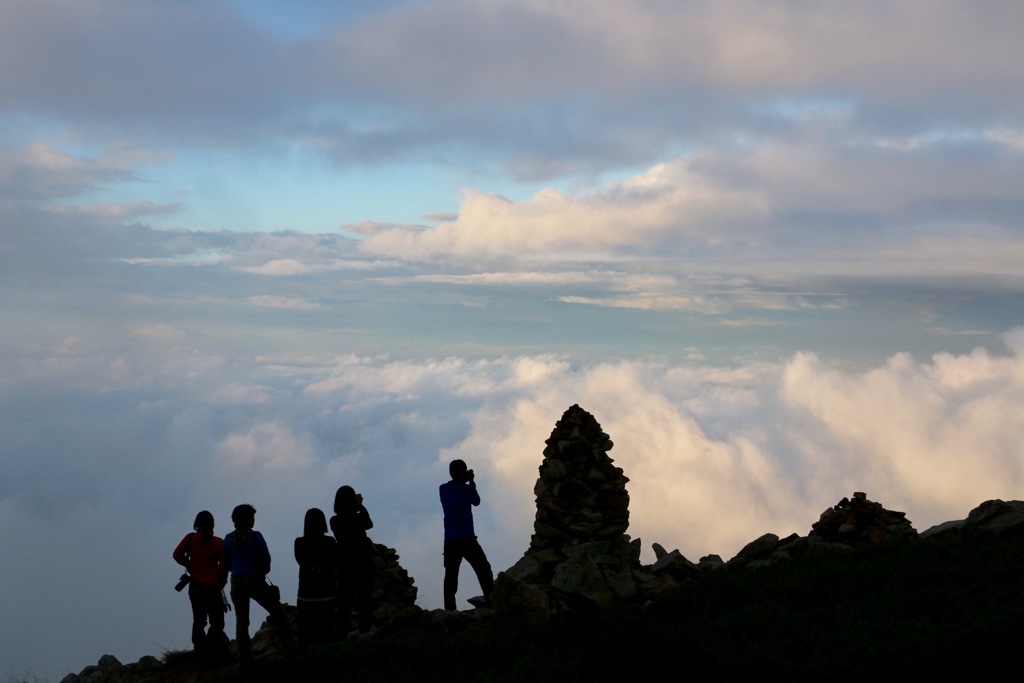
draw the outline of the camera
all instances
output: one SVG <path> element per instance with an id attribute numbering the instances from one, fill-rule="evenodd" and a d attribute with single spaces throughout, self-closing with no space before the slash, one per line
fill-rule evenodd
<path id="1" fill-rule="evenodd" d="M 191 579 L 190 575 L 187 573 L 183 573 L 178 582 L 175 586 L 174 589 L 179 592 L 181 591 L 190 583 Z"/>

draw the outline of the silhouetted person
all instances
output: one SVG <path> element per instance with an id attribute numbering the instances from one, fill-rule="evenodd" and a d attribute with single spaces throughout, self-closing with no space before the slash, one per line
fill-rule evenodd
<path id="1" fill-rule="evenodd" d="M 266 575 L 270 570 L 271 557 L 265 540 L 260 532 L 254 530 L 256 508 L 247 504 L 242 504 L 234 508 L 232 514 L 235 530 L 227 535 L 224 541 L 225 564 L 231 575 L 230 593 L 236 616 L 236 640 L 243 668 L 247 668 L 252 662 L 251 643 L 249 632 L 250 598 L 267 610 L 280 634 L 286 643 L 290 642 L 287 624 L 279 599 L 279 593 L 267 584 Z"/>
<path id="2" fill-rule="evenodd" d="M 481 501 L 476 488 L 474 471 L 466 466 L 464 461 L 458 459 L 452 461 L 449 466 L 451 480 L 438 488 L 444 515 L 444 609 L 455 610 L 459 571 L 463 559 L 468 561 L 478 578 L 485 602 L 489 604 L 493 583 L 492 569 L 476 537 L 473 522 L 472 506 L 478 506 Z"/>
<path id="3" fill-rule="evenodd" d="M 295 559 L 300 566 L 297 602 L 299 638 L 303 644 L 323 643 L 329 639 L 335 627 L 337 583 L 337 545 L 334 538 L 326 535 L 328 528 L 325 514 L 318 508 L 308 509 L 305 515 L 303 536 L 296 538 L 294 544 Z"/>
<path id="4" fill-rule="evenodd" d="M 358 614 L 359 631 L 366 634 L 371 628 L 371 604 L 374 576 L 374 549 L 365 531 L 373 527 L 372 521 L 362 502 L 364 497 L 349 486 L 342 486 L 337 490 L 334 505 L 335 514 L 330 521 L 330 526 L 338 545 L 338 580 L 337 603 L 339 630 L 343 635 L 349 631 L 353 603 Z"/>
<path id="5" fill-rule="evenodd" d="M 192 609 L 193 619 L 191 638 L 195 654 L 201 664 L 209 664 L 226 654 L 226 637 L 224 633 L 224 601 L 221 592 L 227 581 L 227 570 L 225 565 L 222 539 L 214 535 L 214 519 L 210 511 L 202 510 L 195 516 L 194 532 L 187 534 L 173 551 L 173 559 L 186 569 L 190 578 L 188 593 Z M 209 632 L 205 629 L 208 620 Z"/>

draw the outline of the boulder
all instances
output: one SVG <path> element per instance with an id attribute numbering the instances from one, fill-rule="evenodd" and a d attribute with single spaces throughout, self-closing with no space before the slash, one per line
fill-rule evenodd
<path id="1" fill-rule="evenodd" d="M 961 530 L 965 536 L 1011 538 L 1024 537 L 1024 501 L 1015 500 L 1005 501 L 994 499 L 982 503 L 970 512 Z"/>

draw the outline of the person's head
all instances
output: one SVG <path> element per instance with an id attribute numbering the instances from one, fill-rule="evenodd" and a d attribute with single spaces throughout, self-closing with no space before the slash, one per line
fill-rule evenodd
<path id="1" fill-rule="evenodd" d="M 231 518 L 236 528 L 245 529 L 251 529 L 254 525 L 256 510 L 252 505 L 246 504 L 240 504 L 233 509 Z"/>
<path id="2" fill-rule="evenodd" d="M 356 506 L 356 494 L 353 488 L 347 485 L 343 485 L 337 490 L 334 502 L 334 514 L 340 514 L 354 510 Z"/>
<path id="3" fill-rule="evenodd" d="M 457 459 L 450 462 L 449 469 L 450 475 L 453 481 L 462 482 L 466 481 L 468 476 L 468 468 L 465 462 L 461 459 Z"/>
<path id="4" fill-rule="evenodd" d="M 303 536 L 311 536 L 322 535 L 326 533 L 328 529 L 325 514 L 318 508 L 310 508 L 305 514 Z"/>
<path id="5" fill-rule="evenodd" d="M 206 510 L 202 510 L 196 515 L 193 527 L 196 532 L 212 533 L 215 525 L 213 514 Z"/>

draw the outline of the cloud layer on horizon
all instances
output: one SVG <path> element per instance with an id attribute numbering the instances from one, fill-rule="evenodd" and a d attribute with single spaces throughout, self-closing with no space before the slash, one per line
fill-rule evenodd
<path id="1" fill-rule="evenodd" d="M 799 353 L 780 363 L 752 362 L 732 367 L 627 361 L 577 365 L 557 356 L 419 361 L 354 356 L 230 358 L 208 353 L 187 332 L 169 327 L 146 327 L 120 339 L 70 338 L 28 360 L 4 360 L 2 427 L 9 447 L 0 497 L 3 537 L 8 548 L 46 537 L 47 586 L 38 582 L 39 563 L 4 561 L 4 579 L 17 596 L 2 639 L 21 648 L 35 640 L 75 662 L 120 643 L 118 655 L 132 657 L 186 642 L 187 610 L 170 590 L 170 552 L 197 509 L 210 508 L 225 529 L 231 505 L 252 502 L 277 559 L 273 576 L 288 596 L 294 593 L 295 572 L 288 549 L 307 507 L 329 508 L 335 486 L 348 482 L 366 495 L 376 540 L 396 547 L 420 588 L 422 606 L 439 605 L 439 513 L 434 486 L 445 479 L 445 462 L 458 456 L 475 465 L 485 500 L 477 515 L 478 531 L 498 571 L 515 561 L 528 543 L 533 512 L 532 488 L 545 439 L 563 410 L 575 402 L 593 413 L 616 443 L 611 455 L 631 479 L 631 535 L 643 538 L 648 561 L 651 541 L 678 548 L 692 560 L 711 552 L 728 557 L 762 532 L 806 533 L 820 511 L 856 489 L 908 515 L 919 529 L 964 515 L 982 499 L 1016 497 L 1024 481 L 1019 452 L 1024 426 L 1016 407 L 1024 397 L 1024 332 L 1019 328 L 1005 335 L 1007 349 L 938 355 L 922 363 L 902 353 L 867 371 L 846 371 L 813 354 Z M 76 639 L 77 620 L 51 620 L 41 633 L 25 610 L 52 611 L 49 585 L 112 572 L 111 579 L 61 608 L 88 612 L 103 604 L 109 625 L 70 648 L 57 648 Z M 89 552 L 92 537 L 120 538 L 118 568 L 110 569 L 108 552 Z M 140 611 L 116 595 L 139 595 L 152 608 Z M 77 563 L 60 562 L 51 549 L 74 551 Z M 182 616 L 153 624 L 151 610 Z"/>

